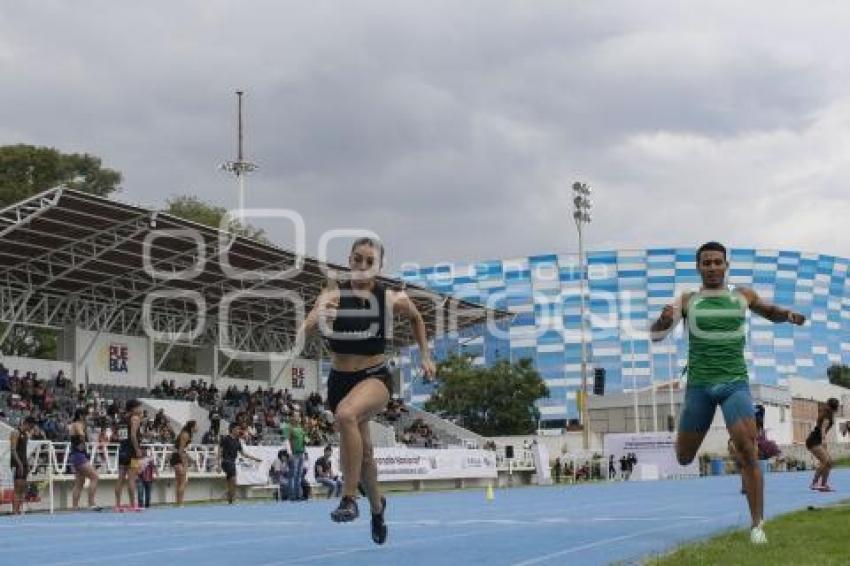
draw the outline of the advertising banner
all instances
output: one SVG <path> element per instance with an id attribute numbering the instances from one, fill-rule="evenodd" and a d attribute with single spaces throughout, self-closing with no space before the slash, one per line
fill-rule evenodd
<path id="1" fill-rule="evenodd" d="M 637 458 L 637 465 L 656 466 L 659 479 L 679 478 L 699 476 L 699 466 L 696 459 L 687 466 L 679 466 L 675 452 L 675 433 L 667 432 L 659 432 L 657 433 L 626 433 L 606 434 L 604 438 L 604 449 L 606 464 L 609 455 L 614 455 L 615 468 L 619 469 L 620 457 L 632 454 Z"/>
<path id="2" fill-rule="evenodd" d="M 465 449 L 415 449 L 404 447 L 387 448 L 379 447 L 374 449 L 379 481 L 396 481 L 442 479 L 485 478 L 495 478 L 497 474 L 495 452 Z M 262 460 L 262 464 L 242 459 L 237 462 L 237 484 L 242 485 L 266 485 L 269 481 L 269 471 L 282 446 L 246 446 L 243 451 Z M 323 447 L 308 447 L 305 468 L 308 482 L 314 483 L 314 465 L 316 460 L 323 455 Z M 333 473 L 340 474 L 338 447 L 335 447 L 331 456 Z"/>

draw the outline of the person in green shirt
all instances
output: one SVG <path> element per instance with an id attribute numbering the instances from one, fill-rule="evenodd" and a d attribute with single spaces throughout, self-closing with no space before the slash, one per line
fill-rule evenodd
<path id="1" fill-rule="evenodd" d="M 691 463 L 710 428 L 717 406 L 721 408 L 729 434 L 740 459 L 741 470 L 752 521 L 751 541 L 754 545 L 768 542 L 763 530 L 763 483 L 756 444 L 757 430 L 746 362 L 744 355 L 747 309 L 775 323 L 804 324 L 806 318 L 802 314 L 776 306 L 765 301 L 751 288 L 726 286 L 726 274 L 729 266 L 725 247 L 717 242 L 708 242 L 699 248 L 696 255 L 697 267 L 702 280 L 700 291 L 683 293 L 671 304 L 664 307 L 660 316 L 651 326 L 652 341 L 661 341 L 680 320 L 685 320 L 688 334 L 688 382 L 676 440 L 676 455 L 681 466 Z"/>
<path id="2" fill-rule="evenodd" d="M 290 500 L 295 501 L 303 499 L 300 495 L 302 493 L 301 486 L 301 478 L 303 466 L 305 449 L 305 439 L 306 435 L 303 426 L 303 422 L 300 414 L 294 413 L 291 419 L 287 438 L 289 442 L 291 455 L 290 464 L 289 487 Z"/>
<path id="3" fill-rule="evenodd" d="M 286 416 L 282 416 L 280 422 L 280 429 L 281 439 L 283 444 L 288 444 L 291 434 L 291 428 L 288 420 Z"/>

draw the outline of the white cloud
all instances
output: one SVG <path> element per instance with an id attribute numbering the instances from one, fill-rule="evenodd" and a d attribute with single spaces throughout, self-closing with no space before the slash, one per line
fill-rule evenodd
<path id="1" fill-rule="evenodd" d="M 192 1 L 131 4 L 99 1 L 0 4 L 0 143 L 29 142 L 94 153 L 125 174 L 125 200 L 160 206 L 169 195 L 190 192 L 222 204 L 235 204 L 234 184 L 215 167 L 233 156 L 233 89 L 246 88 L 247 149 L 262 168 L 249 180 L 249 206 L 293 207 L 304 215 L 313 242 L 324 229 L 357 225 L 377 231 L 389 242 L 392 267 L 408 261 L 510 257 L 572 250 L 576 241 L 569 213 L 568 186 L 579 177 L 597 187 L 595 219 L 588 236 L 591 248 L 692 245 L 710 237 L 737 245 L 792 248 L 850 256 L 850 245 L 840 235 L 850 211 L 846 200 L 850 69 L 845 39 L 850 13 L 845 3 L 720 2 L 694 8 L 675 2 L 278 2 Z M 285 241 L 286 230 L 270 224 L 269 233 Z"/>

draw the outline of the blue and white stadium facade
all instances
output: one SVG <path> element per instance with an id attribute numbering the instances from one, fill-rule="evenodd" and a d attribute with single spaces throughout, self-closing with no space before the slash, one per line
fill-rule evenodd
<path id="1" fill-rule="evenodd" d="M 532 358 L 550 390 L 550 397 L 538 403 L 542 420 L 553 423 L 579 418 L 576 394 L 581 385 L 580 282 L 578 254 L 550 255 L 406 269 L 399 276 L 408 282 L 515 313 L 504 333 L 491 330 L 472 337 L 447 337 L 434 344 L 438 359 L 452 352 L 463 352 L 475 357 L 477 363 L 488 365 L 500 359 Z M 648 324 L 678 293 L 700 287 L 693 247 L 588 252 L 588 388 L 592 386 L 592 368 L 606 369 L 606 393 L 644 387 L 679 376 L 685 366 L 687 345 L 680 330 L 666 341 L 650 345 L 647 334 Z M 783 250 L 731 249 L 728 284 L 750 286 L 768 300 L 797 309 L 810 319 L 804 327 L 772 323 L 754 316 L 749 326 L 747 357 L 752 381 L 781 386 L 789 376 L 824 380 L 828 366 L 834 363 L 850 364 L 850 285 L 847 278 L 848 258 Z M 403 357 L 402 372 L 406 400 L 418 405 L 428 399 L 432 387 L 412 377 L 418 364 L 415 350 Z"/>

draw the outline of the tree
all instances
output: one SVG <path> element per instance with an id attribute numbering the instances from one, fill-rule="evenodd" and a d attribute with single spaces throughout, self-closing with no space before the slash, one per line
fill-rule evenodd
<path id="1" fill-rule="evenodd" d="M 179 196 L 168 200 L 165 211 L 169 214 L 215 228 L 219 228 L 222 220 L 227 213 L 227 209 L 204 202 L 194 196 Z M 268 239 L 264 236 L 264 231 L 249 224 L 243 224 L 236 220 L 232 220 L 229 226 L 229 231 L 242 236 L 268 243 Z"/>
<path id="2" fill-rule="evenodd" d="M 227 212 L 226 208 L 214 205 L 203 201 L 194 196 L 184 196 L 171 197 L 166 203 L 167 207 L 164 211 L 171 215 L 217 229 L 221 228 L 221 223 Z M 190 373 L 195 373 L 195 362 L 194 353 L 191 349 L 174 346 L 162 366 L 163 370 Z M 263 230 L 247 224 L 243 224 L 236 220 L 231 220 L 228 229 L 232 233 L 269 244 Z M 247 362 L 233 361 L 228 367 L 227 375 L 235 377 L 253 378 L 253 365 Z M 167 344 L 157 344 L 158 359 Z M 227 360 L 219 357 L 219 367 L 223 367 Z"/>
<path id="3" fill-rule="evenodd" d="M 545 383 L 528 358 L 513 364 L 503 360 L 490 367 L 474 367 L 469 357 L 453 356 L 438 365 L 438 389 L 425 405 L 425 409 L 459 421 L 465 427 L 479 434 L 487 436 L 533 433 L 536 429 L 539 413 L 534 403 L 549 394 Z"/>
<path id="4" fill-rule="evenodd" d="M 57 356 L 58 341 L 61 334 L 58 330 L 46 328 L 18 325 L 14 325 L 5 340 L 0 347 L 0 351 L 5 356 L 14 356 L 55 360 Z M 0 337 L 6 330 L 9 323 L 0 323 Z"/>
<path id="5" fill-rule="evenodd" d="M 166 371 L 186 373 L 196 373 L 196 352 L 193 348 L 179 344 L 174 344 L 158 369 L 161 371 Z M 168 347 L 168 343 L 154 342 L 155 361 L 159 362 Z"/>
<path id="6" fill-rule="evenodd" d="M 122 175 L 117 171 L 102 167 L 101 158 L 88 154 L 65 154 L 53 148 L 19 144 L 15 145 L 0 146 L 0 209 L 51 188 L 62 186 L 105 197 L 120 189 Z"/>
<path id="7" fill-rule="evenodd" d="M 850 366 L 845 365 L 833 364 L 827 370 L 827 375 L 830 383 L 834 385 L 850 388 Z"/>
<path id="8" fill-rule="evenodd" d="M 120 189 L 121 173 L 104 167 L 100 158 L 89 154 L 65 154 L 54 148 L 19 144 L 0 146 L 0 209 L 51 188 L 62 186 L 105 197 Z M 15 325 L 0 348 L 3 354 L 8 355 L 50 359 L 56 359 L 58 331 L 50 329 Z M 5 331 L 7 325 L 1 324 L 0 335 Z"/>

